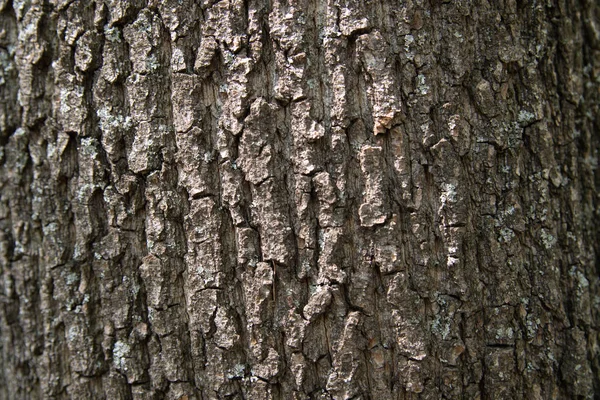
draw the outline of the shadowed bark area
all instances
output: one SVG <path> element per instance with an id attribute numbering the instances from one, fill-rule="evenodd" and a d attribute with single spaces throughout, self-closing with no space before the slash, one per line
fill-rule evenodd
<path id="1" fill-rule="evenodd" d="M 598 153 L 600 146 L 600 8 L 595 0 L 502 1 L 426 0 L 89 0 L 0 0 L 0 399 L 133 399 L 593 399 L 600 391 L 600 230 Z"/>

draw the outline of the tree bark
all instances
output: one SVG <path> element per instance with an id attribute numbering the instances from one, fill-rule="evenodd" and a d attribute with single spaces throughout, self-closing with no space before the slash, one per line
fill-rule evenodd
<path id="1" fill-rule="evenodd" d="M 535 399 L 597 398 L 600 391 L 599 175 L 600 8 L 595 0 L 518 1 L 361 0 L 0 0 L 0 397 L 68 399 L 438 399 L 442 398 Z"/>

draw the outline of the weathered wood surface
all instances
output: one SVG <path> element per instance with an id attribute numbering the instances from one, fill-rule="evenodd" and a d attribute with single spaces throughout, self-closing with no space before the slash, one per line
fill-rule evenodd
<path id="1" fill-rule="evenodd" d="M 0 398 L 111 399 L 417 399 L 463 398 L 508 399 L 593 398 L 600 390 L 599 194 L 600 10 L 595 0 L 517 1 L 201 0 L 106 0 L 82 1 L 0 0 Z"/>

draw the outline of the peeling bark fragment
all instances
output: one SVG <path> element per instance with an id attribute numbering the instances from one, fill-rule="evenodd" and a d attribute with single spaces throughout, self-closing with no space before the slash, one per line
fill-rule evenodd
<path id="1" fill-rule="evenodd" d="M 219 219 L 220 214 L 217 206 L 211 196 L 191 201 L 189 213 L 186 218 L 185 223 L 187 238 L 187 251 L 185 258 L 187 269 L 187 277 L 190 287 L 194 289 L 213 288 L 224 288 L 225 268 L 221 252 L 223 247 L 219 240 L 219 234 L 221 226 Z"/>
<path id="2" fill-rule="evenodd" d="M 339 226 L 341 225 L 340 218 L 336 218 L 335 208 L 334 208 L 338 201 L 338 197 L 336 193 L 336 189 L 330 175 L 326 172 L 321 172 L 314 176 L 313 180 L 319 203 L 319 209 L 318 218 L 320 227 Z"/>
<path id="3" fill-rule="evenodd" d="M 318 290 L 311 297 L 306 305 L 303 310 L 303 313 L 306 319 L 311 323 L 318 315 L 322 314 L 331 303 L 332 299 L 332 295 L 330 289 L 325 286 L 319 286 Z"/>
<path id="4" fill-rule="evenodd" d="M 322 169 L 321 162 L 320 139 L 325 138 L 325 129 L 322 124 L 311 118 L 310 113 L 311 104 L 307 101 L 300 101 L 292 105 L 292 115 L 291 128 L 294 140 L 294 167 L 297 172 L 304 175 L 310 175 Z"/>
<path id="5" fill-rule="evenodd" d="M 272 299 L 273 279 L 273 271 L 272 266 L 264 262 L 258 262 L 254 270 L 244 273 L 245 294 L 246 302 L 248 309 L 248 322 L 253 325 L 257 326 L 269 319 L 270 311 L 269 303 Z"/>
<path id="6" fill-rule="evenodd" d="M 207 74 L 208 70 L 213 59 L 216 53 L 218 48 L 218 44 L 216 40 L 212 35 L 204 37 L 198 50 L 194 65 L 194 70 L 202 77 Z"/>
<path id="7" fill-rule="evenodd" d="M 190 198 L 194 199 L 203 196 L 214 195 L 216 191 L 216 185 L 212 176 L 212 172 L 216 168 L 213 157 L 212 149 L 207 142 L 206 133 L 196 127 L 192 127 L 188 132 L 176 134 L 176 143 L 179 150 L 176 157 L 178 166 L 180 172 L 178 176 L 179 182 L 186 190 Z"/>
<path id="8" fill-rule="evenodd" d="M 281 187 L 273 179 L 269 179 L 256 188 L 253 192 L 253 207 L 256 211 L 256 218 L 259 223 L 259 234 L 267 239 L 261 242 L 261 246 L 264 259 L 273 260 L 285 266 L 291 265 L 292 257 L 294 256 L 293 231 L 289 223 L 289 219 L 286 208 L 282 201 L 284 194 Z"/>
<path id="9" fill-rule="evenodd" d="M 272 348 L 270 348 L 266 357 L 263 361 L 255 366 L 251 371 L 253 375 L 267 381 L 272 379 L 279 373 L 280 369 L 280 357 L 278 353 Z"/>
<path id="10" fill-rule="evenodd" d="M 340 262 L 340 254 L 343 254 L 343 230 L 340 228 L 328 228 L 321 230 L 321 236 L 319 239 L 319 257 L 318 261 L 319 271 L 319 284 L 328 284 L 331 282 L 335 282 L 342 283 L 346 282 L 347 276 L 346 272 L 342 268 L 344 267 Z"/>
<path id="11" fill-rule="evenodd" d="M 474 94 L 478 106 L 482 113 L 489 117 L 492 117 L 498 114 L 498 110 L 497 107 L 494 93 L 490 83 L 487 80 L 483 79 L 475 85 Z"/>
<path id="12" fill-rule="evenodd" d="M 218 290 L 214 289 L 207 289 L 199 291 L 198 290 L 194 291 L 193 288 L 187 288 L 186 293 L 186 304 L 188 305 L 189 323 L 193 330 L 200 331 L 204 335 L 208 336 L 211 331 L 211 323 L 217 309 L 217 300 Z"/>
<path id="13" fill-rule="evenodd" d="M 360 156 L 361 168 L 365 182 L 365 192 L 363 197 L 363 201 L 359 209 L 359 214 L 362 226 L 369 227 L 384 223 L 387 217 L 387 202 L 383 178 L 384 174 L 383 170 L 383 161 L 381 157 L 382 151 L 382 147 L 370 146 L 364 146 L 361 150 Z"/>
<path id="14" fill-rule="evenodd" d="M 85 32 L 78 40 L 76 44 L 75 57 L 75 64 L 80 71 L 87 71 L 95 69 L 98 64 L 98 53 L 100 49 L 99 41 L 100 42 L 99 35 L 95 32 Z"/>
<path id="15" fill-rule="evenodd" d="M 173 75 L 171 79 L 172 84 L 173 122 L 174 127 L 177 132 L 187 132 L 198 119 L 198 112 L 200 107 L 198 95 L 200 80 L 193 75 L 190 75 L 178 73 Z"/>
<path id="16" fill-rule="evenodd" d="M 364 376 L 366 369 L 363 358 L 361 353 L 364 348 L 364 339 L 360 333 L 360 327 L 362 320 L 359 312 L 351 312 L 345 320 L 344 329 L 335 353 L 333 363 L 333 369 L 329 375 L 327 383 L 327 390 L 338 398 L 352 398 L 366 390 Z"/>
<path id="17" fill-rule="evenodd" d="M 163 26 L 157 15 L 147 9 L 143 9 L 138 15 L 135 21 L 124 29 L 124 38 L 129 43 L 130 51 L 130 59 L 132 63 L 133 70 L 138 73 L 143 75 L 155 73 L 168 62 L 160 46 L 164 39 L 162 30 Z"/>
<path id="18" fill-rule="evenodd" d="M 214 322 L 217 330 L 215 334 L 215 343 L 219 348 L 229 349 L 239 342 L 240 337 L 236 332 L 235 326 L 233 322 L 224 309 L 221 306 L 217 311 L 214 318 Z"/>
<path id="19" fill-rule="evenodd" d="M 136 134 L 129 154 L 128 161 L 130 169 L 135 173 L 146 173 L 160 168 L 161 162 L 160 152 L 162 145 L 162 137 L 165 127 L 145 122 L 141 122 L 136 130 Z"/>
<path id="20" fill-rule="evenodd" d="M 167 282 L 165 282 L 165 278 L 162 269 L 162 264 L 159 258 L 153 255 L 145 257 L 141 266 L 140 267 L 142 278 L 144 280 L 146 289 L 146 299 L 149 306 L 155 308 L 165 308 L 168 304 L 167 293 L 165 293 Z"/>
<path id="21" fill-rule="evenodd" d="M 306 333 L 306 329 L 307 323 L 302 316 L 298 313 L 294 311 L 290 311 L 286 319 L 287 324 L 286 328 L 286 335 L 288 338 L 286 342 L 286 345 L 294 349 L 302 350 L 302 343 L 305 337 Z"/>
<path id="22" fill-rule="evenodd" d="M 373 129 L 373 135 L 384 133 L 400 122 L 403 118 L 402 107 L 399 96 L 398 87 L 393 71 L 393 63 L 389 56 L 385 50 L 387 46 L 385 39 L 379 31 L 375 31 L 371 33 L 359 36 L 356 42 L 356 51 L 370 79 L 370 83 L 367 88 L 367 93 L 371 104 L 374 124 Z"/>
<path id="23" fill-rule="evenodd" d="M 271 141 L 275 133 L 275 126 L 270 119 L 273 117 L 272 111 L 274 107 L 261 98 L 255 101 L 250 108 L 251 113 L 246 124 L 240 143 L 240 155 L 238 158 L 237 163 L 245 174 L 245 178 L 250 182 L 257 185 L 274 175 L 273 166 L 275 154 L 275 150 Z"/>

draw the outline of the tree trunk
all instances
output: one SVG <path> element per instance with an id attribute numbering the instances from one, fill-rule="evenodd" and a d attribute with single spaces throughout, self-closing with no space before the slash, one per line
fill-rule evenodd
<path id="1" fill-rule="evenodd" d="M 0 397 L 68 399 L 438 399 L 442 398 L 531 399 L 599 398 L 600 380 L 599 186 L 600 8 L 595 0 L 502 1 L 220 0 L 0 0 Z"/>

